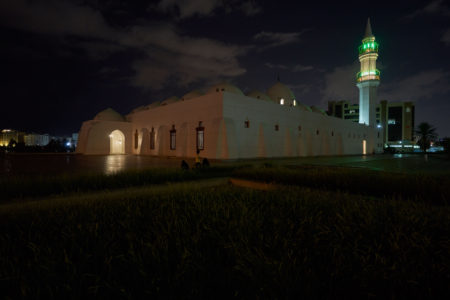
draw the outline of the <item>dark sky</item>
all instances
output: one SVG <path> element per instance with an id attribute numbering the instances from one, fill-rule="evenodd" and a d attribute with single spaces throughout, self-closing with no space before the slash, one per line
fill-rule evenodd
<path id="1" fill-rule="evenodd" d="M 426 121 L 436 126 L 440 137 L 450 135 L 450 8 L 445 1 L 328 1 L 176 0 L 146 1 L 0 0 L 1 110 L 0 127 L 61 135 L 78 131 L 83 121 L 91 119 L 101 110 L 110 107 L 125 115 L 134 108 L 175 95 L 179 97 L 192 89 L 203 89 L 219 81 L 225 80 L 237 85 L 245 92 L 255 89 L 266 91 L 280 75 L 281 81 L 291 87 L 299 102 L 325 108 L 328 100 L 346 99 L 356 103 L 358 99 L 358 90 L 355 84 L 355 75 L 358 70 L 357 48 L 363 36 L 367 17 L 371 18 L 373 32 L 380 45 L 378 67 L 381 71 L 381 82 L 378 92 L 379 98 L 394 101 L 414 101 L 416 105 L 416 124 Z"/>

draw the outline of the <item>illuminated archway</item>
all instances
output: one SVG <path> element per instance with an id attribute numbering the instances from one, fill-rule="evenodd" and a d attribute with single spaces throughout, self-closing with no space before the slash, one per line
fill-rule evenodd
<path id="1" fill-rule="evenodd" d="M 109 135 L 110 139 L 110 154 L 124 154 L 125 152 L 125 137 L 123 133 L 119 130 L 115 130 Z"/>
<path id="2" fill-rule="evenodd" d="M 362 144 L 363 150 L 363 155 L 366 155 L 367 153 L 367 144 L 366 140 L 363 140 Z"/>

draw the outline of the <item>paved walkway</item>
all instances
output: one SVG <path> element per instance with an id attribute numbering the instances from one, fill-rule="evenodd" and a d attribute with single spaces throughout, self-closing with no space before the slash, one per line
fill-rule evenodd
<path id="1" fill-rule="evenodd" d="M 94 155 L 90 156 L 70 154 L 9 154 L 0 156 L 0 177 L 14 175 L 57 175 L 67 173 L 71 174 L 98 173 L 112 174 L 119 171 L 134 170 L 140 170 L 152 168 L 180 168 L 182 158 L 165 158 L 146 156 L 124 155 Z M 394 172 L 412 172 L 450 174 L 450 159 L 444 155 L 429 155 L 427 160 L 423 154 L 383 154 L 379 155 L 360 156 L 362 155 L 348 156 L 310 157 L 293 158 L 230 160 L 224 161 L 210 159 L 211 165 L 251 164 L 294 165 L 317 165 L 366 168 Z M 192 166 L 194 162 L 194 158 L 185 160 Z"/>

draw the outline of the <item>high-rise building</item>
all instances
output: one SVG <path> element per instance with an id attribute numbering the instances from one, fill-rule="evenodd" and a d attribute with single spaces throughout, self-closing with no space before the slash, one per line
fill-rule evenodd
<path id="1" fill-rule="evenodd" d="M 25 145 L 28 146 L 44 146 L 48 145 L 50 141 L 50 137 L 49 134 L 44 134 L 28 133 L 30 134 L 26 134 L 24 138 L 25 140 Z"/>
<path id="2" fill-rule="evenodd" d="M 414 130 L 415 106 L 413 102 L 389 102 L 385 100 L 382 100 L 379 105 L 380 123 L 384 132 L 384 143 L 390 145 L 414 141 Z"/>
<path id="3" fill-rule="evenodd" d="M 394 145 L 414 141 L 415 111 L 415 106 L 413 102 L 389 102 L 383 99 L 380 103 L 375 105 L 375 121 L 378 128 L 383 134 L 383 143 L 386 145 Z M 355 122 L 359 122 L 360 116 L 360 112 L 359 105 L 350 103 L 349 101 L 342 100 L 340 101 L 328 101 L 328 113 L 329 115 Z"/>
<path id="4" fill-rule="evenodd" d="M 376 68 L 376 62 L 378 55 L 378 45 L 372 32 L 370 21 L 368 18 L 364 37 L 361 44 L 358 48 L 359 52 L 360 70 L 357 74 L 356 84 L 359 89 L 359 123 L 375 127 L 376 123 L 375 118 L 376 90 L 380 82 L 380 72 Z"/>

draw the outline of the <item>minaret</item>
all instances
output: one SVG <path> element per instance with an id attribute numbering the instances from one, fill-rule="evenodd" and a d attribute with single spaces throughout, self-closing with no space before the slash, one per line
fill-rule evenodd
<path id="1" fill-rule="evenodd" d="M 362 39 L 362 45 L 358 47 L 359 52 L 360 70 L 357 74 L 357 82 L 356 84 L 360 91 L 359 100 L 359 123 L 375 127 L 376 123 L 376 114 L 375 110 L 376 102 L 376 93 L 380 80 L 380 72 L 376 68 L 376 62 L 378 55 L 378 43 L 376 42 L 371 29 L 370 18 L 368 18 L 364 39 Z"/>

